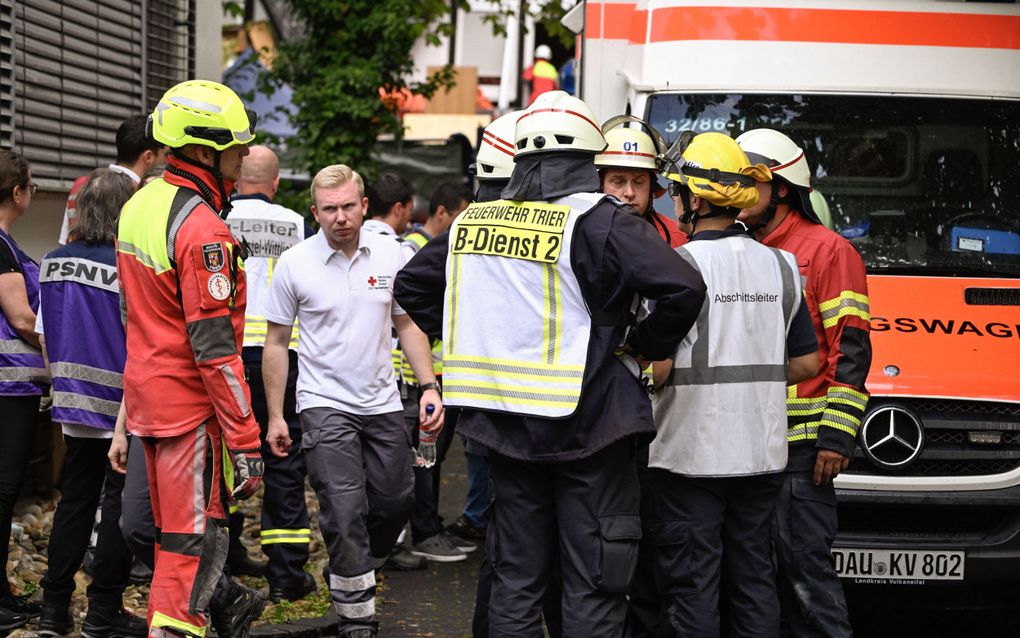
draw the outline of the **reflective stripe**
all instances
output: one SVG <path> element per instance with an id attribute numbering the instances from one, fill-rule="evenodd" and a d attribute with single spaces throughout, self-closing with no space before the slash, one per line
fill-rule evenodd
<path id="1" fill-rule="evenodd" d="M 221 107 L 215 104 L 186 97 L 177 95 L 169 97 L 168 101 L 199 110 L 203 110 L 215 113 L 219 113 L 222 111 Z"/>
<path id="2" fill-rule="evenodd" d="M 447 382 L 444 386 L 444 395 L 448 398 L 488 398 L 492 397 L 503 398 L 509 403 L 539 405 L 545 403 L 572 405 L 576 404 L 580 395 L 580 391 L 566 391 L 570 393 L 559 395 L 544 393 L 539 389 L 535 391 L 525 391 L 511 390 L 506 384 L 486 383 L 479 382 L 473 383 L 451 383 Z"/>
<path id="3" fill-rule="evenodd" d="M 79 409 L 98 414 L 115 417 L 119 414 L 120 402 L 107 400 L 102 399 L 82 394 L 60 391 L 55 391 L 53 395 L 53 406 L 56 407 L 70 409 Z"/>
<path id="4" fill-rule="evenodd" d="M 540 381 L 546 380 L 552 382 L 579 379 L 583 378 L 584 370 L 583 366 L 559 366 L 555 369 L 541 367 L 518 361 L 448 355 L 444 359 L 444 370 L 449 371 L 455 370 L 466 373 L 481 371 L 494 373 L 501 377 L 512 376 L 522 377 Z"/>
<path id="5" fill-rule="evenodd" d="M 787 378 L 787 368 L 786 364 L 778 365 L 761 364 L 755 365 L 720 366 L 701 368 L 674 368 L 668 384 L 673 385 L 707 385 L 737 383 L 779 382 L 785 382 Z"/>
<path id="6" fill-rule="evenodd" d="M 304 528 L 302 529 L 265 529 L 261 531 L 260 537 L 260 541 L 262 545 L 278 544 L 283 543 L 308 544 L 311 539 L 310 529 Z"/>
<path id="7" fill-rule="evenodd" d="M 0 340 L 0 354 L 22 354 L 41 355 L 41 350 L 20 339 L 10 339 L 8 340 Z"/>
<path id="8" fill-rule="evenodd" d="M 229 364 L 223 364 L 219 368 L 243 416 L 247 417 L 250 413 L 251 409 L 240 382 L 234 371 Z"/>
<path id="9" fill-rule="evenodd" d="M 181 227 L 193 211 L 203 201 L 199 195 L 194 195 L 180 208 L 175 211 L 171 211 L 172 218 L 167 233 L 166 242 L 168 258 L 171 262 L 175 262 L 175 255 L 176 237 Z"/>
<path id="10" fill-rule="evenodd" d="M 330 589 L 345 592 L 361 592 L 376 586 L 375 572 L 371 570 L 363 574 L 352 577 L 345 577 L 334 574 L 329 575 L 330 580 L 329 585 Z"/>
<path id="11" fill-rule="evenodd" d="M 854 389 L 842 386 L 830 386 L 827 391 L 827 397 L 831 400 L 841 399 L 839 402 L 857 406 L 862 410 L 866 409 L 869 398 L 867 394 L 858 391 Z"/>
<path id="12" fill-rule="evenodd" d="M 159 265 L 157 261 L 146 253 L 140 248 L 126 241 L 118 239 L 117 244 L 117 248 L 118 252 L 132 255 L 139 263 L 152 269 L 159 275 L 172 269 L 168 266 L 164 267 Z"/>
<path id="13" fill-rule="evenodd" d="M 204 472 L 206 448 L 206 425 L 204 421 L 196 430 L 193 463 L 193 531 L 197 534 L 204 534 L 205 530 Z"/>
<path id="14" fill-rule="evenodd" d="M 545 298 L 546 320 L 544 332 L 546 363 L 550 365 L 554 364 L 557 357 L 559 324 L 558 319 L 559 296 L 558 275 L 554 264 L 545 264 L 546 276 Z"/>
<path id="15" fill-rule="evenodd" d="M 770 248 L 777 260 L 779 264 L 782 277 L 783 301 L 782 301 L 785 320 L 788 330 L 795 311 L 794 305 L 797 300 L 796 280 L 793 273 L 793 269 L 783 256 L 781 250 L 774 248 Z"/>
<path id="16" fill-rule="evenodd" d="M 816 439 L 820 425 L 818 421 L 811 421 L 813 422 L 803 423 L 789 429 L 787 435 L 788 441 L 797 441 L 811 439 Z"/>
<path id="17" fill-rule="evenodd" d="M 58 377 L 83 381 L 116 388 L 123 388 L 123 374 L 82 364 L 66 362 L 52 362 L 50 367 L 53 376 Z"/>
<path id="18" fill-rule="evenodd" d="M 0 369 L 0 382 L 30 382 L 49 383 L 49 378 L 47 372 L 44 368 L 14 367 L 5 367 Z"/>
<path id="19" fill-rule="evenodd" d="M 827 410 L 820 421 L 821 424 L 841 430 L 856 436 L 858 430 L 862 421 L 844 413 Z"/>
<path id="20" fill-rule="evenodd" d="M 359 603 L 344 603 L 334 602 L 334 607 L 336 612 L 340 617 L 350 619 L 364 619 L 373 617 L 375 614 L 375 599 L 373 598 L 367 601 Z"/>
<path id="21" fill-rule="evenodd" d="M 183 621 L 173 618 L 157 611 L 153 615 L 151 625 L 152 629 L 162 628 L 166 628 L 175 630 L 197 638 L 204 638 L 206 631 L 205 626 L 192 625 Z"/>
<path id="22" fill-rule="evenodd" d="M 457 336 L 456 326 L 456 318 L 458 314 L 460 267 L 462 258 L 460 254 L 456 253 L 449 256 L 452 260 L 452 277 L 448 288 L 450 292 L 450 298 L 448 316 L 448 337 L 444 351 L 444 360 L 449 360 L 455 352 L 455 344 Z"/>
<path id="23" fill-rule="evenodd" d="M 868 297 L 852 291 L 842 291 L 838 297 L 820 303 L 818 307 L 823 326 L 827 329 L 835 326 L 842 317 L 849 316 L 857 316 L 870 322 L 869 303 Z"/>

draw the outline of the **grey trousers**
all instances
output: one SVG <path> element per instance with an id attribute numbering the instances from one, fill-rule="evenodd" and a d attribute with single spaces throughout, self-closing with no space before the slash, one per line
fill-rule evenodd
<path id="1" fill-rule="evenodd" d="M 317 495 L 320 507 L 319 526 L 328 549 L 331 596 L 338 616 L 340 635 L 361 627 L 376 628 L 375 611 L 375 578 L 373 559 L 387 557 L 408 519 L 413 505 L 412 450 L 401 411 L 369 416 L 353 415 L 329 408 L 312 408 L 300 412 L 302 432 L 301 448 L 305 458 L 310 482 Z"/>

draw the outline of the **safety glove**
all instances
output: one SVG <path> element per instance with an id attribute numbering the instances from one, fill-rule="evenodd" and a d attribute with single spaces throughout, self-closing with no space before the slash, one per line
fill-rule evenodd
<path id="1" fill-rule="evenodd" d="M 234 488 L 231 494 L 231 499 L 235 501 L 244 500 L 254 495 L 261 484 L 264 472 L 264 462 L 259 450 L 238 451 L 230 450 L 230 454 L 234 467 Z"/>

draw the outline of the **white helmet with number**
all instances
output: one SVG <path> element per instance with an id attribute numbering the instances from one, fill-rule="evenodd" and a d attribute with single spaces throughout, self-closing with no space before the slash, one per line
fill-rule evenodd
<path id="1" fill-rule="evenodd" d="M 482 138 L 476 157 L 476 178 L 480 180 L 509 180 L 514 167 L 515 146 L 513 141 L 517 120 L 525 111 L 512 111 L 491 122 L 483 131 Z"/>
<path id="2" fill-rule="evenodd" d="M 539 59 L 551 60 L 552 54 L 549 45 L 541 44 L 535 49 L 534 58 Z"/>
<path id="3" fill-rule="evenodd" d="M 664 140 L 658 132 L 643 120 L 634 116 L 622 115 L 607 120 L 602 127 L 608 146 L 602 153 L 596 156 L 595 163 L 600 169 L 610 167 L 645 169 L 656 172 L 660 169 L 657 160 L 665 150 L 666 145 Z M 627 127 L 627 123 L 636 123 L 648 131 Z"/>
<path id="4" fill-rule="evenodd" d="M 752 163 L 762 163 L 769 167 L 774 176 L 779 176 L 793 186 L 811 191 L 810 170 L 803 150 L 784 134 L 772 129 L 763 128 L 750 130 L 737 137 L 736 141 L 748 156 Z"/>
<path id="5" fill-rule="evenodd" d="M 581 100 L 559 90 L 542 93 L 528 109 L 518 118 L 515 130 L 516 157 L 532 153 L 541 153 L 561 151 L 573 151 L 597 154 L 607 148 L 606 140 L 589 106 Z"/>

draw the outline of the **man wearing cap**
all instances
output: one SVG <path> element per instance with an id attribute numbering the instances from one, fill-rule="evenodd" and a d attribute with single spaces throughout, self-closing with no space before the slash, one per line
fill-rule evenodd
<path id="1" fill-rule="evenodd" d="M 658 435 L 649 448 L 652 519 L 649 526 L 655 555 L 656 580 L 662 594 L 662 626 L 667 635 L 708 637 L 721 635 L 761 638 L 779 636 L 779 607 L 775 588 L 769 533 L 787 455 L 785 435 L 785 388 L 788 378 L 795 382 L 812 376 L 818 369 L 817 347 L 792 254 L 762 246 L 749 237 L 743 224 L 734 222 L 741 209 L 758 201 L 753 179 L 767 177 L 767 168 L 751 165 L 734 140 L 719 132 L 681 136 L 666 155 L 666 174 L 681 224 L 691 226 L 690 242 L 676 251 L 704 277 L 708 291 L 695 326 L 667 361 L 654 363 L 656 383 L 662 388 L 652 399 Z M 730 628 L 721 632 L 718 608 L 720 583 L 725 574 L 730 596 Z"/>
<path id="2" fill-rule="evenodd" d="M 701 277 L 659 239 L 651 227 L 613 199 L 600 194 L 593 156 L 605 149 L 605 139 L 587 104 L 562 92 L 545 93 L 516 122 L 514 144 L 517 150 L 514 169 L 500 200 L 472 205 L 456 219 L 450 233 L 427 244 L 397 276 L 396 298 L 427 334 L 444 337 L 445 402 L 462 410 L 458 426 L 465 437 L 489 448 L 493 496 L 486 551 L 495 573 L 489 607 L 491 637 L 542 637 L 541 608 L 557 547 L 562 565 L 563 635 L 572 638 L 621 635 L 640 533 L 634 448 L 653 434 L 649 401 L 630 368 L 615 353 L 639 359 L 661 359 L 673 351 L 695 319 L 704 295 Z M 657 302 L 645 320 L 629 330 L 630 306 L 636 294 Z"/>

